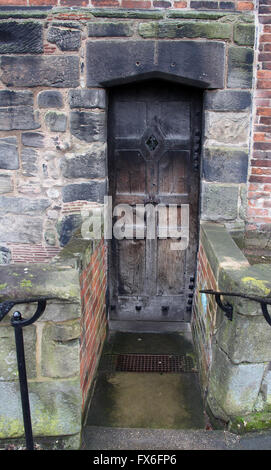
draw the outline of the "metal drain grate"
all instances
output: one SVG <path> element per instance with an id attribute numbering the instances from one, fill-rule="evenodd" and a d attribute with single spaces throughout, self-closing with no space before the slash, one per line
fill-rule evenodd
<path id="1" fill-rule="evenodd" d="M 158 372 L 163 373 L 196 372 L 196 369 L 193 360 L 190 356 L 182 355 L 160 355 L 156 354 L 152 355 L 147 354 L 120 354 L 118 355 L 107 355 L 106 368 L 112 371 L 114 370 L 118 372 Z"/>

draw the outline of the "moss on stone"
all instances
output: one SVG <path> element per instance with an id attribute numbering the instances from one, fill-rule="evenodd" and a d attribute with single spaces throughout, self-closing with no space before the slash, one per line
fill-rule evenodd
<path id="1" fill-rule="evenodd" d="M 120 18 L 137 18 L 152 19 L 156 19 L 163 18 L 164 16 L 163 12 L 159 10 L 139 10 L 105 9 L 98 9 L 96 10 L 92 10 L 92 12 L 93 16 L 97 17 Z"/>
<path id="2" fill-rule="evenodd" d="M 146 38 L 150 37 L 169 38 L 194 38 L 201 37 L 211 39 L 226 39 L 230 40 L 232 35 L 232 26 L 229 24 L 224 24 L 200 21 L 196 22 L 164 21 L 159 22 L 143 23 L 139 24 L 139 34 Z"/>
<path id="3" fill-rule="evenodd" d="M 270 288 L 266 287 L 266 283 L 267 285 L 269 282 L 265 280 L 256 279 L 256 278 L 248 276 L 241 278 L 242 285 L 243 284 L 245 284 L 247 290 L 248 289 L 257 289 L 260 291 L 262 291 L 263 295 L 269 295 L 271 291 Z"/>
<path id="4" fill-rule="evenodd" d="M 235 432 L 241 434 L 248 432 L 268 430 L 271 429 L 271 411 L 264 411 L 262 412 L 256 412 L 247 416 L 241 416 L 235 417 L 230 420 L 230 431 Z"/>

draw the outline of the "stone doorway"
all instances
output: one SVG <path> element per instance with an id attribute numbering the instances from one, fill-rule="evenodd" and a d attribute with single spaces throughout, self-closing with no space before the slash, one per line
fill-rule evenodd
<path id="1" fill-rule="evenodd" d="M 109 131 L 109 153 L 108 158 L 110 195 L 112 199 L 116 225 L 122 221 L 122 215 L 125 214 L 125 233 L 118 230 L 109 246 L 109 272 L 110 300 L 109 313 L 111 321 L 131 321 L 178 322 L 189 321 L 190 317 L 196 267 L 196 258 L 198 235 L 199 167 L 201 130 L 201 94 L 198 89 L 177 84 L 162 80 L 148 80 L 110 89 L 108 125 Z"/>

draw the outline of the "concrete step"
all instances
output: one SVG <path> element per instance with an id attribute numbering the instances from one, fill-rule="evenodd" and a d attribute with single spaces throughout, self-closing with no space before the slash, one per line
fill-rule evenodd
<path id="1" fill-rule="evenodd" d="M 271 432 L 263 432 L 251 433 L 241 436 L 226 431 L 214 430 L 183 430 L 163 429 L 129 428 L 115 428 L 95 426 L 86 426 L 83 431 L 82 442 L 82 450 L 184 450 L 271 450 Z"/>

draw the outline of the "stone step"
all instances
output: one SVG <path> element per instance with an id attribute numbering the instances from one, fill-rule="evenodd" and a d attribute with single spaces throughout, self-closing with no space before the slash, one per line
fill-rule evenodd
<path id="1" fill-rule="evenodd" d="M 92 426 L 87 426 L 83 429 L 82 442 L 82 450 L 271 450 L 271 432 L 262 432 L 252 433 L 241 436 L 222 430 L 186 430 L 164 429 L 128 428 L 116 428 Z"/>

